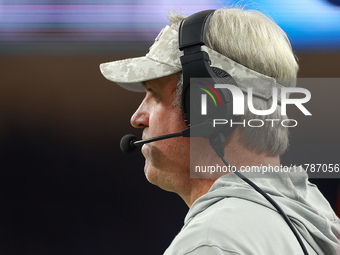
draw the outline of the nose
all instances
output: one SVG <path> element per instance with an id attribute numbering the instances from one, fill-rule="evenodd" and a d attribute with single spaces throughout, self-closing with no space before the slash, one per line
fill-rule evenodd
<path id="1" fill-rule="evenodd" d="M 132 116 L 130 120 L 131 125 L 136 128 L 144 128 L 149 126 L 149 114 L 147 110 L 147 107 L 145 103 L 145 100 L 143 100 L 139 107 L 136 111 Z"/>

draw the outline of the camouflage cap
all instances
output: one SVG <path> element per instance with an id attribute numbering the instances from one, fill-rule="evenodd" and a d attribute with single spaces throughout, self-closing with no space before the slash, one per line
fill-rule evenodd
<path id="1" fill-rule="evenodd" d="M 178 31 L 169 26 L 167 26 L 160 31 L 154 42 L 146 56 L 104 63 L 100 65 L 100 69 L 105 78 L 116 83 L 127 90 L 138 92 L 145 92 L 142 82 L 170 75 L 182 71 L 180 60 L 180 56 L 184 53 L 178 49 Z M 271 97 L 272 92 L 271 87 L 281 87 L 274 78 L 262 74 L 248 68 L 209 48 L 202 45 L 202 50 L 208 52 L 211 62 L 211 66 L 217 67 L 226 71 L 232 76 L 242 90 L 246 92 L 248 87 L 253 87 L 253 94 L 267 100 Z"/>

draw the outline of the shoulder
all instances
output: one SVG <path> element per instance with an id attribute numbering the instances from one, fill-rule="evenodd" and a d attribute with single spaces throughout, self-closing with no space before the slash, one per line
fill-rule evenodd
<path id="1" fill-rule="evenodd" d="M 173 241 L 165 254 L 222 254 L 226 255 L 249 254 L 278 254 L 277 250 L 288 250 L 284 247 L 295 238 L 282 218 L 276 211 L 251 201 L 235 198 L 223 198 L 195 216 L 187 223 Z M 273 245 L 268 245 L 268 240 L 272 241 Z"/>

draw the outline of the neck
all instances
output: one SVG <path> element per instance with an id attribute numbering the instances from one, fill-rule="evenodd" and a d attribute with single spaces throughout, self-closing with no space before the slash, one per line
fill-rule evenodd
<path id="1" fill-rule="evenodd" d="M 189 208 L 190 208 L 195 201 L 200 197 L 206 194 L 209 190 L 213 184 L 216 180 L 217 179 L 204 179 L 194 178 L 196 179 L 191 179 L 191 187 L 190 191 L 187 196 L 181 196 L 182 198 Z"/>
<path id="2" fill-rule="evenodd" d="M 226 142 L 225 151 L 225 157 L 231 165 L 238 169 L 239 169 L 243 166 L 280 166 L 280 159 L 278 155 L 274 156 L 268 155 L 267 153 L 263 153 L 259 154 L 246 148 L 241 144 L 239 142 L 240 132 L 237 128 L 228 138 Z M 192 205 L 198 198 L 207 193 L 217 178 L 194 178 L 190 179 L 190 175 L 186 183 L 185 187 L 184 192 L 177 192 L 182 198 L 188 206 L 190 208 Z M 200 145 L 198 148 L 207 148 L 197 158 L 201 159 L 199 165 L 213 165 L 218 164 L 222 166 L 224 164 L 221 159 L 217 157 L 217 156 L 213 150 L 208 143 L 210 143 L 206 140 L 197 140 Z"/>

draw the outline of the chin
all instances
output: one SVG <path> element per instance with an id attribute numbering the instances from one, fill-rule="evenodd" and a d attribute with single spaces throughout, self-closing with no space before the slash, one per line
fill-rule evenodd
<path id="1" fill-rule="evenodd" d="M 164 176 L 163 176 L 157 171 L 160 171 L 152 167 L 149 167 L 146 163 L 144 169 L 145 176 L 149 183 L 150 183 L 166 191 L 173 191 L 171 183 L 168 183 L 168 178 L 170 177 Z"/>
<path id="2" fill-rule="evenodd" d="M 149 183 L 153 184 L 157 186 L 159 186 L 158 183 L 158 179 L 157 172 L 156 174 L 154 169 L 153 171 L 153 169 L 146 166 L 144 168 L 144 172 L 145 176 Z"/>
<path id="3" fill-rule="evenodd" d="M 149 165 L 148 160 L 145 160 L 144 173 L 146 178 L 150 183 L 154 184 L 154 180 L 157 178 L 155 178 L 155 174 L 153 168 Z"/>

